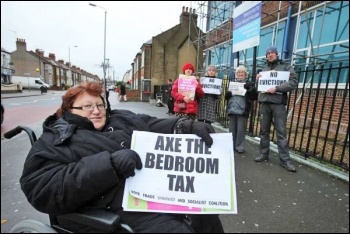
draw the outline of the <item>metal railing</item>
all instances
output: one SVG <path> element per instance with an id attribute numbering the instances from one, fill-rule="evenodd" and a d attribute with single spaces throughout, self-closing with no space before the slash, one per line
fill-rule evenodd
<path id="1" fill-rule="evenodd" d="M 290 93 L 288 103 L 286 107 L 288 111 L 287 128 L 287 134 L 290 150 L 307 158 L 311 157 L 323 162 L 329 163 L 349 171 L 349 66 L 348 62 L 341 62 L 318 65 L 296 65 L 295 70 L 299 78 L 299 87 Z M 250 116 L 247 120 L 247 134 L 251 136 L 259 136 L 260 122 L 258 117 L 259 105 L 257 100 L 253 105 Z M 217 105 L 217 121 L 226 129 L 229 125 L 229 120 L 226 110 L 226 102 L 224 98 L 229 81 L 227 78 L 223 80 L 224 91 L 220 101 Z M 270 139 L 274 142 L 277 142 L 273 125 L 272 126 Z"/>

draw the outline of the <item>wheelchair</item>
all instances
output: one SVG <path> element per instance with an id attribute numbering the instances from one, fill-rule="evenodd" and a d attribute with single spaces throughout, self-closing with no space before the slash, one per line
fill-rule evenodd
<path id="1" fill-rule="evenodd" d="M 105 210 L 94 210 L 79 213 L 78 212 L 61 215 L 49 215 L 50 225 L 39 222 L 35 220 L 23 220 L 16 224 L 10 231 L 10 233 L 74 233 L 74 231 L 69 230 L 61 225 L 59 223 L 73 223 L 79 225 L 83 225 L 103 233 L 133 233 L 134 231 L 126 224 L 121 223 L 120 216 L 116 214 L 109 212 Z M 4 136 L 6 139 L 10 139 L 24 131 L 28 134 L 32 146 L 37 139 L 35 134 L 33 130 L 27 127 L 23 126 L 18 126 L 13 129 L 5 133 Z"/>

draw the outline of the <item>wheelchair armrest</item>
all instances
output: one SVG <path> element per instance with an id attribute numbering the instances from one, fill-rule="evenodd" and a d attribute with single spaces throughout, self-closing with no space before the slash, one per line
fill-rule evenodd
<path id="1" fill-rule="evenodd" d="M 79 224 L 88 226 L 93 228 L 99 230 L 107 232 L 114 232 L 119 229 L 121 228 L 120 223 L 120 216 L 114 213 L 104 210 L 89 210 L 91 211 L 87 211 L 78 213 L 72 213 L 56 216 L 61 220 L 65 220 Z"/>

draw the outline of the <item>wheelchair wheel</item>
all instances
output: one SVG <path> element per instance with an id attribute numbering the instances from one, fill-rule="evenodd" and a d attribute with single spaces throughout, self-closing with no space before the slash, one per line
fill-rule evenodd
<path id="1" fill-rule="evenodd" d="M 55 230 L 48 225 L 34 220 L 23 220 L 16 224 L 10 231 L 10 233 L 57 233 Z"/>

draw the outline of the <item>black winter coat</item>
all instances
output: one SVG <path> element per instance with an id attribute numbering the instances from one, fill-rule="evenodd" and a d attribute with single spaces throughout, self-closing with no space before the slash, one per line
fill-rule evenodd
<path id="1" fill-rule="evenodd" d="M 120 95 L 126 95 L 126 86 L 122 84 L 120 87 Z"/>
<path id="2" fill-rule="evenodd" d="M 127 110 L 113 110 L 104 128 L 100 131 L 95 130 L 93 124 L 86 118 L 66 112 L 63 118 L 57 119 L 56 115 L 48 116 L 43 125 L 43 133 L 33 146 L 27 156 L 20 181 L 21 187 L 31 205 L 38 210 L 42 212 L 55 215 L 91 209 L 102 208 L 116 212 L 120 214 L 125 180 L 120 180 L 111 164 L 110 154 L 124 148 L 130 148 L 131 138 L 133 130 L 147 131 L 161 133 L 171 133 L 178 118 L 160 119 L 146 115 L 133 113 Z"/>

